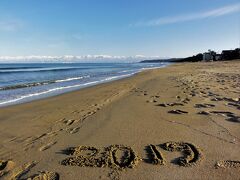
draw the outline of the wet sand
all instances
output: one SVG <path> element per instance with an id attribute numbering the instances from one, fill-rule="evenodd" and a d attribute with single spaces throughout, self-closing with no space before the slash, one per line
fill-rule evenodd
<path id="1" fill-rule="evenodd" d="M 165 68 L 145 71 L 129 78 L 124 79 L 37 101 L 0 109 L 0 179 L 92 179 L 225 179 L 239 179 L 240 165 L 240 72 L 240 60 L 228 62 L 190 63 L 175 64 Z"/>

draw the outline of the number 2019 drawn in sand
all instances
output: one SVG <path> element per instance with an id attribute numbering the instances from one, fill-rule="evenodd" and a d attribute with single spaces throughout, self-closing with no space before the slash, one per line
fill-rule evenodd
<path id="1" fill-rule="evenodd" d="M 192 166 L 198 164 L 202 157 L 201 151 L 197 147 L 192 144 L 184 142 L 166 142 L 168 143 L 161 144 L 156 146 L 151 144 L 146 147 L 148 158 L 143 160 L 144 159 L 139 158 L 135 152 L 131 147 L 122 145 L 113 145 L 100 149 L 95 147 L 87 146 L 82 146 L 69 148 L 63 151 L 64 153 L 70 156 L 61 162 L 62 165 L 70 166 L 91 167 L 108 167 L 118 169 L 133 168 L 137 165 L 139 161 L 143 161 L 157 165 L 162 165 L 166 164 L 166 161 L 160 150 L 160 148 L 166 151 L 171 152 L 177 151 L 181 152 L 182 156 L 174 160 L 178 165 L 187 167 Z"/>

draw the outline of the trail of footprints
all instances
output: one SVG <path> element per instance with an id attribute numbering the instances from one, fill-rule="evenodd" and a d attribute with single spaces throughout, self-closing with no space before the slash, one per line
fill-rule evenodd
<path id="1" fill-rule="evenodd" d="M 223 125 L 219 124 L 217 120 L 212 119 L 212 116 L 221 116 L 225 118 L 225 120 L 231 123 L 240 123 L 240 116 L 230 111 L 226 111 L 216 110 L 216 105 L 211 103 L 197 103 L 192 106 L 199 112 L 195 112 L 199 115 L 209 116 L 209 120 L 211 121 L 220 128 L 222 132 L 226 133 L 231 139 L 230 143 L 234 143 L 235 144 L 239 143 L 239 138 L 235 136 L 226 128 Z M 161 99 L 159 95 L 149 95 L 149 93 L 145 90 L 143 90 L 139 88 L 133 90 L 133 92 L 138 94 L 138 97 L 140 92 L 140 96 L 144 96 L 148 98 L 150 97 L 150 100 L 147 100 L 147 103 L 151 103 L 155 106 L 162 108 L 166 108 L 169 110 L 165 111 L 170 114 L 181 115 L 186 115 L 190 114 L 189 112 L 185 110 L 185 107 L 194 98 L 189 98 L 188 91 L 187 89 L 185 93 L 186 95 L 185 97 L 178 96 L 180 95 L 176 96 L 176 101 L 167 103 L 166 102 L 162 103 L 161 104 Z M 233 107 L 236 107 L 232 105 L 240 104 L 239 98 L 226 98 L 228 97 L 223 98 L 218 97 L 216 97 L 216 93 L 208 93 L 211 94 L 211 98 L 218 98 L 218 100 L 224 101 L 228 101 L 229 106 L 229 102 Z M 188 124 L 185 124 L 181 122 L 179 124 L 184 125 L 191 128 Z M 181 82 L 185 85 L 190 84 L 187 82 Z M 195 87 L 193 86 L 190 88 L 189 86 L 189 91 L 193 88 Z M 178 125 L 178 122 L 172 121 L 168 121 L 170 122 L 177 123 Z M 200 132 L 205 134 L 205 132 L 200 131 Z M 182 87 L 185 88 L 185 86 Z M 198 83 L 193 83 L 196 84 Z M 209 135 L 212 136 L 211 134 Z"/>
<path id="2" fill-rule="evenodd" d="M 10 141 L 9 142 L 17 141 L 24 142 L 24 146 L 23 150 L 25 151 L 35 146 L 40 144 L 39 151 L 44 151 L 50 148 L 56 144 L 57 142 L 58 141 L 54 140 L 54 136 L 58 135 L 59 132 L 66 132 L 70 134 L 74 134 L 78 132 L 80 129 L 84 120 L 91 116 L 101 109 L 101 107 L 105 104 L 95 104 L 91 106 L 89 110 L 85 110 L 81 112 L 77 111 L 72 112 L 70 113 L 75 113 L 77 112 L 80 116 L 81 117 L 77 119 L 71 118 L 64 118 L 56 121 L 56 123 L 46 132 L 39 135 L 25 138 L 26 139 L 16 137 Z"/>
<path id="3" fill-rule="evenodd" d="M 82 126 L 85 120 L 91 116 L 95 114 L 100 110 L 101 110 L 103 106 L 110 102 L 115 96 L 119 95 L 119 92 L 115 93 L 112 94 L 112 95 L 101 102 L 97 104 L 97 103 L 90 105 L 89 106 L 86 110 L 86 108 L 83 110 L 75 110 L 71 112 L 69 116 L 72 116 L 72 113 L 74 116 L 78 116 L 79 117 L 71 118 L 63 118 L 59 120 L 57 120 L 55 124 L 49 129 L 51 130 L 47 132 L 35 137 L 30 137 L 27 139 L 26 140 L 26 146 L 32 145 L 40 140 L 44 140 L 55 136 L 60 132 L 66 132 L 70 134 L 74 134 L 78 132 Z M 50 148 L 52 146 L 58 142 L 51 143 L 52 142 L 46 144 L 47 148 L 46 149 Z M 27 149 L 28 149 L 28 147 L 24 148 Z"/>
<path id="4" fill-rule="evenodd" d="M 236 98 L 222 97 L 217 93 L 212 92 L 210 87 L 203 89 L 199 86 L 199 82 L 195 82 L 186 78 L 187 77 L 181 78 L 174 79 L 172 80 L 178 81 L 177 86 L 182 88 L 182 91 L 185 95 L 185 97 L 176 96 L 176 102 L 172 102 L 166 103 L 167 102 L 159 103 L 160 95 L 151 95 L 145 90 L 139 88 L 135 88 L 131 90 L 139 95 L 137 96 L 144 96 L 150 98 L 145 102 L 152 103 L 156 106 L 163 107 L 163 108 L 170 107 L 180 107 L 182 108 L 190 102 L 193 97 L 198 96 L 204 100 L 209 100 L 213 102 L 219 101 L 224 102 L 225 106 L 232 108 L 237 108 L 235 109 L 240 110 L 240 97 Z M 240 116 L 230 111 L 212 110 L 213 108 L 217 108 L 215 104 L 209 103 L 197 103 L 193 107 L 199 110 L 196 114 L 203 115 L 220 115 L 224 117 L 226 121 L 236 123 L 240 123 Z M 235 84 L 233 88 L 237 88 L 238 84 L 240 88 L 240 76 L 232 75 L 227 75 L 219 73 L 212 75 L 208 74 L 203 74 L 199 75 L 201 82 L 207 83 L 212 81 L 221 82 L 225 85 L 223 82 L 230 81 Z M 190 113 L 182 109 L 173 109 L 168 111 L 168 113 L 173 114 L 187 114 Z M 230 90 L 226 86 L 223 90 Z M 240 92 L 237 92 L 237 96 L 239 96 Z M 209 110 L 201 110 L 203 109 L 211 109 Z M 228 79 L 222 79 L 226 77 Z"/>
<path id="5" fill-rule="evenodd" d="M 186 105 L 184 104 L 186 104 L 191 100 L 188 97 L 182 98 L 180 96 L 176 96 L 176 98 L 177 102 L 173 102 L 167 103 L 166 102 L 162 103 L 158 103 L 160 99 L 160 96 L 158 95 L 150 95 L 150 99 L 145 102 L 149 103 L 153 103 L 155 106 L 164 107 L 176 107 L 174 106 L 178 107 L 180 106 L 182 107 Z M 139 93 L 141 94 L 137 96 L 149 96 L 148 92 L 146 90 L 142 90 L 139 88 L 135 88 L 131 91 L 137 93 Z M 178 109 L 175 109 L 168 111 L 168 113 L 177 114 L 188 114 L 188 112 L 183 110 Z"/>
<path id="6" fill-rule="evenodd" d="M 181 85 L 187 86 L 187 88 L 190 92 L 190 95 L 198 96 L 204 98 L 204 99 L 208 99 L 213 102 L 225 102 L 225 106 L 233 108 L 240 110 L 240 99 L 239 97 L 240 91 L 238 91 L 240 86 L 240 76 L 235 74 L 227 73 L 209 73 L 205 72 L 204 74 L 199 75 L 199 76 L 201 80 L 198 82 L 193 82 L 193 80 L 190 80 L 186 78 L 182 78 L 177 81 L 183 84 Z M 222 115 L 227 117 L 226 120 L 231 122 L 240 123 L 240 116 L 233 113 L 229 111 L 230 112 L 212 111 L 200 111 L 199 114 L 208 115 L 213 114 L 218 115 Z M 221 97 L 218 92 L 217 94 L 209 90 L 211 89 L 215 89 L 229 92 L 230 87 L 225 87 L 225 83 L 226 82 L 231 82 L 232 86 L 232 87 L 235 91 L 232 93 L 236 94 L 234 98 L 225 97 Z M 207 85 L 207 83 L 213 81 L 220 83 L 219 84 L 224 86 L 224 87 L 211 87 L 203 89 L 199 86 L 198 87 L 199 82 L 204 83 Z M 213 104 L 205 103 L 203 104 L 197 104 L 193 107 L 198 108 L 213 108 L 216 106 Z"/>
<path id="7" fill-rule="evenodd" d="M 39 150 L 40 151 L 44 151 L 48 149 L 52 146 L 58 142 L 55 141 L 53 142 L 51 142 L 47 144 L 40 147 Z"/>

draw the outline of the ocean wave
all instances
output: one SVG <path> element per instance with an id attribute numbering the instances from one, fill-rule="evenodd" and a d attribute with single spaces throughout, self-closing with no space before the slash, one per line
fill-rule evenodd
<path id="1" fill-rule="evenodd" d="M 0 91 L 7 90 L 11 90 L 23 88 L 33 87 L 38 86 L 51 84 L 56 83 L 66 82 L 75 80 L 79 80 L 81 79 L 91 77 L 89 76 L 79 76 L 81 77 L 76 77 L 64 79 L 56 80 L 52 80 L 40 82 L 36 82 L 23 84 L 20 84 L 9 86 L 0 87 Z"/>
<path id="2" fill-rule="evenodd" d="M 160 67 L 146 67 L 140 69 L 142 70 L 147 70 L 156 69 L 164 67 L 162 66 Z"/>
<path id="3" fill-rule="evenodd" d="M 33 67 L 0 67 L 0 70 L 11 70 L 24 69 L 33 69 Z M 35 69 L 38 68 L 43 68 L 41 67 L 34 67 Z"/>
<path id="4" fill-rule="evenodd" d="M 54 82 L 64 82 L 76 80 L 80 80 L 81 79 L 91 77 L 89 76 L 80 76 L 81 77 L 66 78 L 68 79 L 57 80 Z"/>
<path id="5" fill-rule="evenodd" d="M 134 69 L 130 70 L 125 70 L 118 72 L 120 73 L 124 73 L 128 72 L 137 71 Z"/>
<path id="6" fill-rule="evenodd" d="M 56 67 L 54 68 L 31 68 L 15 69 L 9 69 L 1 70 L 0 68 L 0 72 L 1 74 L 6 73 L 21 73 L 25 72 L 23 73 L 34 72 L 38 72 L 45 71 L 43 72 L 50 71 L 65 71 L 77 69 L 81 69 L 81 70 L 85 69 L 89 69 L 90 68 L 76 67 Z"/>
<path id="7" fill-rule="evenodd" d="M 0 87 L 0 91 L 7 90 L 11 90 L 25 88 L 38 86 L 51 84 L 56 82 L 54 81 L 46 81 L 44 82 L 36 82 L 24 84 L 20 84 L 9 86 Z"/>

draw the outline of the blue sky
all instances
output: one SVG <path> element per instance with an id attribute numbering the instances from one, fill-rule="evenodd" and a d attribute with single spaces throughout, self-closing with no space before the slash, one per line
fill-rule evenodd
<path id="1" fill-rule="evenodd" d="M 168 57 L 182 57 L 191 55 L 211 49 L 218 50 L 235 48 L 239 46 L 240 32 L 240 0 L 143 0 L 36 0 L 0 0 L 0 56 L 23 56 L 36 55 L 41 56 L 45 55 L 50 56 L 75 55 L 94 55 L 101 54 L 113 56 L 133 56 L 138 55 Z"/>

